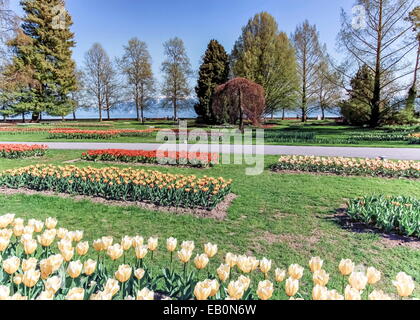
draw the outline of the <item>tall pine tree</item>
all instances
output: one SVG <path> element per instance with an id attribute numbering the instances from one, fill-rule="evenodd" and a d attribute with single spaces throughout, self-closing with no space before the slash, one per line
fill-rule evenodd
<path id="1" fill-rule="evenodd" d="M 52 115 L 63 116 L 71 112 L 74 107 L 74 103 L 69 94 L 77 88 L 75 72 L 75 63 L 72 59 L 72 49 L 75 45 L 74 35 L 70 30 L 72 23 L 72 18 L 66 10 L 64 0 L 22 0 L 21 4 L 25 14 L 22 20 L 21 28 L 23 33 L 30 41 L 12 41 L 8 44 L 12 47 L 15 57 L 13 63 L 13 68 L 16 73 L 30 69 L 32 80 L 30 87 L 21 90 L 21 98 L 16 107 L 18 110 L 20 103 L 32 113 L 32 119 L 36 121 L 40 119 L 41 112 L 46 112 Z"/>
<path id="2" fill-rule="evenodd" d="M 211 100 L 212 96 L 216 87 L 228 81 L 229 71 L 229 57 L 224 48 L 217 40 L 211 40 L 203 57 L 203 61 L 200 67 L 198 83 L 195 89 L 199 101 L 195 106 L 195 110 L 199 117 L 199 119 L 205 123 L 212 123 L 216 120 L 213 114 L 212 115 Z"/>

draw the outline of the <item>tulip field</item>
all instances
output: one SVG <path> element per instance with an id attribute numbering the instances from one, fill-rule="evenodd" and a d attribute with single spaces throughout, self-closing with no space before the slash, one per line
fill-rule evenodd
<path id="1" fill-rule="evenodd" d="M 252 256 L 238 255 L 228 252 L 219 267 L 209 265 L 218 254 L 218 244 L 206 243 L 202 248 L 196 248 L 194 241 L 184 241 L 179 244 L 176 238 L 170 237 L 164 242 L 165 250 L 159 244 L 160 238 L 152 237 L 146 240 L 141 235 L 127 236 L 117 240 L 110 236 L 104 236 L 90 243 L 83 240 L 84 232 L 80 230 L 70 231 L 59 226 L 57 219 L 49 217 L 44 221 L 33 219 L 26 221 L 12 214 L 0 215 L 0 249 L 1 257 L 0 300 L 152 300 L 156 299 L 173 300 L 256 300 L 268 300 L 272 298 L 275 291 L 291 299 L 334 300 L 392 300 L 391 296 L 376 288 L 382 277 L 382 272 L 373 267 L 368 267 L 365 272 L 357 271 L 354 262 L 349 259 L 342 259 L 337 268 L 336 276 L 341 278 L 342 290 L 329 289 L 328 284 L 332 276 L 323 269 L 324 261 L 319 257 L 312 257 L 305 267 L 298 264 L 292 264 L 286 269 L 275 268 L 275 262 L 266 258 L 258 259 Z M 415 283 L 412 277 L 401 271 L 392 282 L 397 296 L 407 299 L 414 293 Z M 153 256 L 163 249 L 171 255 L 166 267 L 158 274 L 151 272 L 148 267 L 154 263 Z M 300 281 L 306 271 L 312 279 L 310 297 L 304 297 L 300 292 Z M 252 281 L 251 275 L 259 273 L 265 280 Z M 121 264 L 116 268 L 108 267 L 106 260 Z M 90 250 L 98 257 L 90 260 L 86 257 Z M 130 257 L 136 260 L 131 264 L 125 263 Z M 181 272 L 176 269 L 177 264 L 182 265 Z"/>
<path id="2" fill-rule="evenodd" d="M 0 158 L 16 159 L 17 158 L 39 157 L 44 156 L 48 148 L 43 145 L 34 145 L 8 144 L 0 144 Z"/>
<path id="3" fill-rule="evenodd" d="M 371 204 L 376 202 L 391 213 L 394 205 L 404 217 L 404 212 L 417 212 L 419 181 L 415 179 L 384 179 L 380 177 L 299 174 L 283 172 L 273 173 L 270 169 L 279 157 L 266 156 L 266 171 L 261 176 L 244 176 L 245 165 L 217 165 L 204 170 L 186 167 L 130 167 L 131 163 L 81 162 L 70 165 L 64 162 L 80 157 L 81 151 L 49 150 L 47 155 L 38 158 L 35 166 L 32 159 L 1 159 L 0 216 L 0 299 L 103 299 L 182 299 L 251 299 L 272 300 L 407 299 L 420 298 L 420 247 L 413 233 L 407 242 L 390 240 L 379 232 L 356 232 L 342 227 L 335 215 L 340 208 L 347 208 L 355 221 L 362 221 L 355 213 L 362 213 L 357 207 L 366 202 L 364 218 L 372 214 L 372 220 L 365 223 L 390 234 L 404 235 L 400 224 L 388 229 L 381 227 Z M 203 198 L 185 198 L 159 194 L 168 205 L 205 206 L 211 207 L 216 198 L 232 191 L 237 197 L 228 209 L 228 216 L 223 220 L 151 210 L 133 205 L 121 207 L 77 199 L 83 189 L 87 195 L 100 191 L 104 197 L 113 198 L 124 196 L 129 201 L 131 194 L 126 187 L 136 180 L 142 181 L 149 187 L 173 183 L 185 195 L 186 184 L 192 185 Z M 76 198 L 64 198 L 42 193 L 42 189 L 67 193 Z M 23 194 L 17 193 L 21 187 L 38 192 Z M 220 195 L 212 195 L 217 189 Z"/>

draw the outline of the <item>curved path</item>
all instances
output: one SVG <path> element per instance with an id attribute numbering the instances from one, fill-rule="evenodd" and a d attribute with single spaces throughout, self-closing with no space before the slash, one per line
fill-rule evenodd
<path id="1" fill-rule="evenodd" d="M 196 151 L 241 154 L 291 155 L 328 156 L 356 157 L 367 158 L 371 158 L 382 157 L 386 159 L 411 160 L 420 160 L 420 148 L 376 148 L 354 147 L 329 147 L 307 146 L 287 146 L 267 145 L 263 146 L 245 145 L 191 144 L 193 145 L 182 144 L 178 145 L 174 144 L 165 144 L 166 150 L 174 150 L 185 151 L 189 150 Z M 0 142 L 3 143 L 26 144 L 32 145 L 37 144 L 47 145 L 50 149 L 61 150 L 84 150 L 107 149 L 150 150 L 158 149 L 163 144 L 153 143 L 100 143 L 94 142 L 90 143 L 68 142 L 41 142 L 37 143 L 33 142 L 29 143 L 23 142 Z"/>

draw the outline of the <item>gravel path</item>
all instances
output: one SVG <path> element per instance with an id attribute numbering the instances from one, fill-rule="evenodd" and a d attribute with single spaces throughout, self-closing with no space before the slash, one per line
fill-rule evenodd
<path id="1" fill-rule="evenodd" d="M 267 145 L 263 146 L 241 145 L 220 145 L 216 144 L 212 145 L 197 144 L 193 145 L 182 144 L 178 145 L 172 144 L 167 144 L 167 149 L 183 151 L 189 150 L 198 151 L 242 154 L 289 155 L 339 156 L 348 157 L 374 158 L 381 157 L 388 159 L 411 160 L 420 160 L 420 148 L 376 148 L 354 147 L 328 147 L 306 146 L 283 146 Z M 50 149 L 61 150 L 84 150 L 105 149 L 154 150 L 159 148 L 162 144 L 146 143 L 102 143 L 96 142 L 90 143 L 68 142 L 41 142 L 37 143 L 15 142 L 0 142 L 3 143 L 28 144 L 40 144 L 47 145 Z"/>

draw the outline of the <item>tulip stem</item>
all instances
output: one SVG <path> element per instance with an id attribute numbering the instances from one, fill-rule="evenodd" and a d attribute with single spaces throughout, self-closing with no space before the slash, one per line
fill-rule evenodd
<path id="1" fill-rule="evenodd" d="M 342 290 L 344 296 L 345 293 L 345 277 L 343 274 L 342 279 Z"/>
<path id="2" fill-rule="evenodd" d="M 10 277 L 10 288 L 11 294 L 9 295 L 13 295 L 14 294 L 13 279 L 13 274 L 11 274 Z"/>

